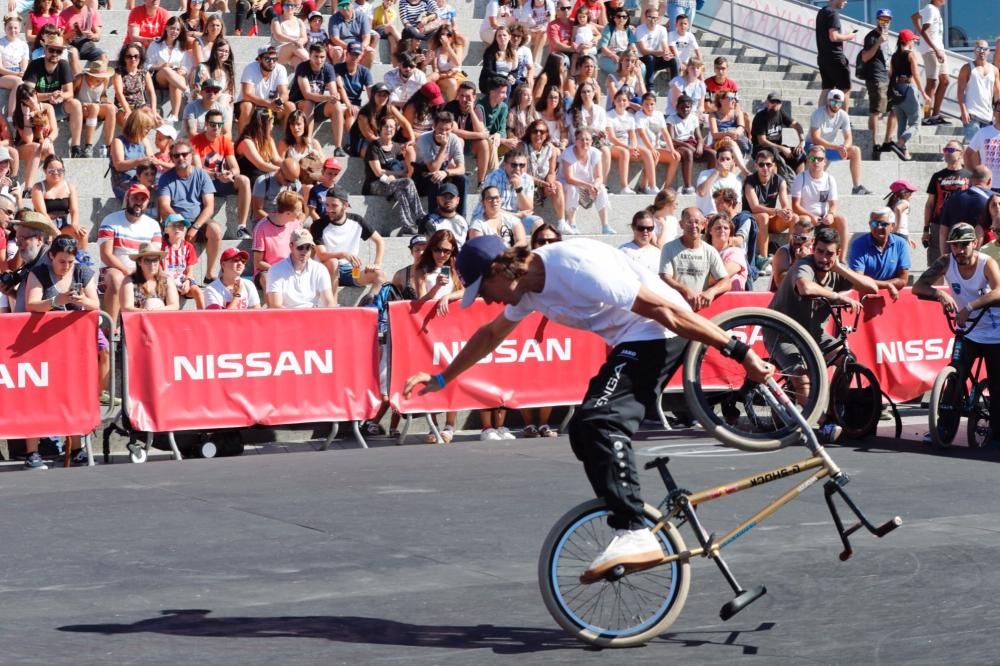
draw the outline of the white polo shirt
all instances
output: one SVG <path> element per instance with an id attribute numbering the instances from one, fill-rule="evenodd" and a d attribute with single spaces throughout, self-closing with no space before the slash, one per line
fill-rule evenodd
<path id="1" fill-rule="evenodd" d="M 302 271 L 297 273 L 294 269 L 290 256 L 271 267 L 268 277 L 267 293 L 282 293 L 282 308 L 287 309 L 314 308 L 321 306 L 320 295 L 324 290 L 331 289 L 332 284 L 328 270 L 320 263 L 312 259 L 308 260 Z"/>

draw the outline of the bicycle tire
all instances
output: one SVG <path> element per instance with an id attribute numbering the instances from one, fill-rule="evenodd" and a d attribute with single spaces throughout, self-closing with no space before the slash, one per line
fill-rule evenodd
<path id="1" fill-rule="evenodd" d="M 974 386 L 974 399 L 970 401 L 971 407 L 971 413 L 967 421 L 967 440 L 969 448 L 983 448 L 992 438 L 992 431 L 990 425 L 990 402 L 987 396 L 988 390 L 988 380 L 983 379 Z"/>
<path id="2" fill-rule="evenodd" d="M 626 574 L 616 581 L 604 580 L 587 585 L 579 583 L 579 576 L 610 541 L 614 532 L 607 524 L 608 509 L 604 500 L 595 499 L 574 507 L 561 517 L 547 535 L 539 557 L 538 575 L 541 594 L 547 610 L 561 627 L 582 642 L 599 647 L 629 647 L 642 645 L 662 634 L 676 619 L 684 606 L 690 585 L 690 562 L 685 560 Z M 686 551 L 682 537 L 673 525 L 668 523 L 657 535 L 664 551 L 670 555 Z M 644 522 L 650 528 L 660 521 L 661 513 L 647 503 L 644 507 Z M 647 613 L 639 606 L 651 606 Z"/>
<path id="3" fill-rule="evenodd" d="M 956 386 L 957 376 L 957 369 L 950 365 L 942 369 L 936 377 L 931 393 L 929 407 L 929 432 L 931 440 L 934 446 L 940 448 L 946 448 L 951 445 L 959 429 L 962 412 L 962 406 L 966 400 L 964 386 Z"/>
<path id="4" fill-rule="evenodd" d="M 770 451 L 801 442 L 802 436 L 797 423 L 785 424 L 756 411 L 769 409 L 761 397 L 764 390 L 760 385 L 747 382 L 743 366 L 732 359 L 725 359 L 720 352 L 700 342 L 691 342 L 685 355 L 683 379 L 685 398 L 690 410 L 706 431 L 725 445 L 748 451 Z M 766 308 L 747 307 L 733 309 L 715 317 L 712 321 L 728 332 L 751 327 L 749 335 L 741 330 L 737 336 L 745 341 L 749 339 L 759 355 L 776 366 L 776 376 L 790 394 L 795 392 L 790 377 L 796 374 L 806 374 L 809 378 L 811 389 L 800 408 L 807 422 L 814 426 L 827 407 L 829 398 L 829 382 L 823 357 L 817 344 L 805 330 L 790 317 Z M 775 342 L 792 345 L 805 368 L 804 373 L 796 373 L 774 354 Z M 734 405 L 742 408 L 738 416 L 733 416 Z M 789 395 L 795 403 L 797 396 Z"/>
<path id="5" fill-rule="evenodd" d="M 858 363 L 849 361 L 843 371 L 836 372 L 831 383 L 830 396 L 830 411 L 836 423 L 842 427 L 842 437 L 849 439 L 861 439 L 876 432 L 882 409 L 882 394 L 880 385 L 874 373 L 867 367 Z"/>

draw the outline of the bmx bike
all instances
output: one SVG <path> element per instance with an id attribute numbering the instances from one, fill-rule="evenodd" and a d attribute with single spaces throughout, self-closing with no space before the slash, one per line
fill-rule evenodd
<path id="1" fill-rule="evenodd" d="M 767 593 L 764 586 L 746 589 L 738 582 L 720 552 L 824 477 L 824 496 L 843 547 L 839 559 L 846 560 L 854 553 L 848 537 L 862 527 L 880 538 L 903 523 L 898 516 L 879 526 L 870 522 L 844 490 L 849 479 L 820 444 L 812 429 L 816 417 L 826 409 L 826 367 L 815 343 L 802 328 L 783 315 L 765 309 L 745 308 L 720 315 L 715 321 L 732 334 L 742 335 L 768 361 L 775 336 L 760 334 L 756 327 L 770 327 L 770 332 L 779 331 L 802 352 L 811 383 L 809 395 L 796 395 L 782 367 L 765 385 L 747 381 L 741 364 L 714 358 L 715 351 L 698 342 L 690 343 L 685 359 L 685 394 L 697 418 L 723 443 L 750 451 L 772 450 L 795 443 L 804 444 L 812 455 L 800 461 L 698 492 L 691 492 L 679 486 L 668 469 L 669 458 L 655 458 L 644 467 L 658 470 L 668 493 L 657 506 L 645 505 L 642 520 L 658 540 L 664 554 L 660 562 L 640 567 L 616 566 L 595 582 L 580 580 L 592 560 L 601 553 L 614 534 L 606 521 L 609 511 L 603 499 L 590 500 L 566 512 L 549 531 L 537 563 L 540 589 L 546 608 L 561 627 L 585 643 L 602 647 L 626 647 L 644 644 L 664 632 L 679 617 L 691 585 L 691 559 L 702 556 L 714 561 L 736 596 L 719 611 L 725 621 Z M 808 471 L 808 477 L 721 537 L 707 531 L 694 511 L 700 504 Z M 833 500 L 838 495 L 859 520 L 848 527 L 844 524 Z M 690 525 L 699 546 L 689 549 L 678 530 L 685 524 Z"/>

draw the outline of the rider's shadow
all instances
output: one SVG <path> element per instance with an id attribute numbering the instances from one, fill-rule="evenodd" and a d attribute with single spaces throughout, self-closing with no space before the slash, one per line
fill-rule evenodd
<path id="1" fill-rule="evenodd" d="M 587 649 L 585 645 L 560 630 L 488 625 L 465 626 L 412 624 L 377 618 L 346 616 L 213 617 L 209 617 L 210 610 L 196 609 L 162 610 L 159 616 L 127 624 L 70 625 L 59 627 L 58 631 L 112 635 L 139 633 L 154 633 L 177 636 L 237 638 L 315 638 L 347 643 L 462 649 L 489 649 L 498 654 L 518 654 L 557 650 L 572 650 Z M 657 640 L 692 647 L 703 645 L 731 645 L 742 648 L 744 654 L 756 654 L 758 648 L 735 643 L 742 631 L 667 632 Z M 725 639 L 694 638 L 710 636 L 715 633 L 723 634 Z M 769 630 L 773 625 L 766 623 L 751 631 Z"/>

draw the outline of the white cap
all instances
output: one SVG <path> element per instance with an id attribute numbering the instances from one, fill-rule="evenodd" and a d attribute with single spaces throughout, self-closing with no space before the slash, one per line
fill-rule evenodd
<path id="1" fill-rule="evenodd" d="M 11 160 L 11 156 L 9 150 L 6 146 L 0 146 L 0 161 L 7 161 Z"/>
<path id="2" fill-rule="evenodd" d="M 165 124 L 161 126 L 156 128 L 156 132 L 168 137 L 173 140 L 177 139 L 178 134 L 177 129 L 170 125 Z"/>

